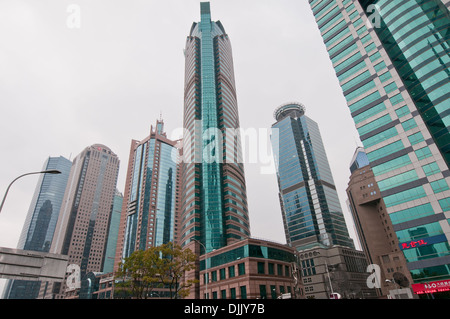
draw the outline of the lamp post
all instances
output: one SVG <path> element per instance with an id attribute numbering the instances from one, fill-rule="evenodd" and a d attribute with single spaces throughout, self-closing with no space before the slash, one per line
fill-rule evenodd
<path id="1" fill-rule="evenodd" d="M 0 213 L 2 209 L 7 195 L 11 186 L 14 182 L 20 178 L 28 175 L 37 174 L 46 174 L 44 173 L 53 174 L 61 174 L 61 171 L 53 169 L 49 170 L 36 172 L 32 172 L 21 175 L 14 179 L 9 185 L 6 191 L 1 204 L 0 207 Z"/>
<path id="2" fill-rule="evenodd" d="M 198 240 L 194 238 L 191 239 L 198 243 L 204 248 L 205 252 L 205 274 L 206 272 L 205 281 L 205 299 L 209 299 L 208 294 L 208 290 L 207 290 L 209 279 L 208 268 L 208 264 L 207 257 L 208 253 L 204 244 Z"/>
<path id="3" fill-rule="evenodd" d="M 397 288 L 396 283 L 394 279 L 386 279 L 385 282 L 388 282 L 393 284 L 395 290 L 391 290 L 394 292 L 393 298 L 394 296 L 394 299 L 397 299 L 395 292 L 396 289 L 397 291 Z"/>

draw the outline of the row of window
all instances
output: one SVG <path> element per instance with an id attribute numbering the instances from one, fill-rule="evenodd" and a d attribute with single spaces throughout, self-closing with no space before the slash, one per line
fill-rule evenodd
<path id="1" fill-rule="evenodd" d="M 203 285 L 207 282 L 216 282 L 222 280 L 233 278 L 237 275 L 238 276 L 245 275 L 246 273 L 245 267 L 245 263 L 241 263 L 237 265 L 237 274 L 235 265 L 230 266 L 211 271 L 203 274 Z M 257 262 L 257 273 L 262 274 L 275 275 L 289 277 L 290 275 L 290 267 L 286 265 L 277 264 L 273 263 L 267 263 L 267 268 L 265 262 Z"/>
<path id="2" fill-rule="evenodd" d="M 248 299 L 247 290 L 247 286 L 241 286 L 237 288 L 233 287 L 228 289 L 222 289 L 218 291 L 212 291 L 210 295 L 210 293 L 204 294 L 204 298 L 207 299 L 211 298 L 214 299 Z M 292 293 L 292 289 L 291 286 L 287 286 L 279 285 L 278 287 L 275 285 L 259 285 L 259 298 L 264 299 L 269 299 L 267 298 L 275 299 L 279 298 L 283 294 L 288 293 Z M 237 294 L 239 291 L 239 295 Z"/>

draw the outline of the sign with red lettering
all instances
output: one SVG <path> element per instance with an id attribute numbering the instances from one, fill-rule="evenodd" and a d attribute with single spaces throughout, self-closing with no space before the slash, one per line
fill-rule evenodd
<path id="1" fill-rule="evenodd" d="M 447 238 L 444 234 L 440 234 L 440 235 L 433 236 L 420 239 L 403 242 L 399 243 L 399 246 L 401 250 L 409 249 L 414 248 L 419 248 L 423 246 L 435 244 L 442 242 L 447 242 Z"/>
<path id="2" fill-rule="evenodd" d="M 413 284 L 411 285 L 414 293 L 417 294 L 433 293 L 438 292 L 450 291 L 450 280 L 443 280 L 441 281 L 436 281 L 427 283 Z"/>
<path id="3" fill-rule="evenodd" d="M 414 248 L 420 246 L 428 244 L 422 239 L 417 241 L 412 241 L 404 243 L 401 244 L 401 248 L 404 249 Z"/>

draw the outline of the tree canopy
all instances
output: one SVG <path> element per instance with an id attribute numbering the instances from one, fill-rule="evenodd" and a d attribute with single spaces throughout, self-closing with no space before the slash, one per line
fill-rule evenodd
<path id="1" fill-rule="evenodd" d="M 189 294 L 189 289 L 197 280 L 181 280 L 187 271 L 194 269 L 197 256 L 189 249 L 183 249 L 179 246 L 170 242 L 159 246 L 150 248 L 146 250 L 138 250 L 134 252 L 121 263 L 115 277 L 120 280 L 116 285 L 115 294 L 115 298 L 130 298 L 142 299 L 152 295 L 152 291 L 156 288 L 163 288 L 168 289 L 171 299 L 183 298 Z"/>

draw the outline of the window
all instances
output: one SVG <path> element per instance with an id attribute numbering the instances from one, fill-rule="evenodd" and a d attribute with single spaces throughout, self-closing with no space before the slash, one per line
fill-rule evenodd
<path id="1" fill-rule="evenodd" d="M 445 180 L 446 179 L 442 179 L 435 181 L 430 183 L 430 184 L 432 188 L 434 193 L 437 193 L 442 192 L 449 189 L 449 187 Z"/>
<path id="2" fill-rule="evenodd" d="M 282 265 L 278 264 L 277 267 L 277 272 L 278 276 L 283 276 L 283 274 Z"/>
<path id="3" fill-rule="evenodd" d="M 241 299 L 247 299 L 247 295 L 246 286 L 241 286 L 240 289 Z"/>
<path id="4" fill-rule="evenodd" d="M 236 288 L 231 288 L 230 291 L 230 298 L 232 299 L 236 299 Z"/>
<path id="5" fill-rule="evenodd" d="M 258 262 L 257 264 L 257 268 L 258 274 L 264 274 L 265 272 L 265 263 L 263 262 Z"/>
<path id="6" fill-rule="evenodd" d="M 266 299 L 267 296 L 266 287 L 265 285 L 260 285 L 260 298 L 262 299 Z"/>
<path id="7" fill-rule="evenodd" d="M 415 122 L 414 118 L 412 118 L 402 123 L 402 126 L 405 131 L 407 131 L 417 126 L 416 122 Z"/>
<path id="8" fill-rule="evenodd" d="M 441 172 L 440 171 L 440 169 L 436 162 L 435 162 L 422 166 L 422 168 L 423 170 L 427 177 L 428 176 Z"/>
<path id="9" fill-rule="evenodd" d="M 245 263 L 241 263 L 239 264 L 238 265 L 238 274 L 240 275 L 244 275 L 245 273 Z"/>
<path id="10" fill-rule="evenodd" d="M 393 82 L 389 84 L 384 87 L 386 93 L 389 93 L 395 90 L 396 88 L 397 90 L 397 87 L 395 83 L 396 82 Z"/>
<path id="11" fill-rule="evenodd" d="M 234 265 L 229 267 L 228 268 L 229 278 L 231 278 L 235 277 L 235 267 Z"/>
<path id="12" fill-rule="evenodd" d="M 426 147 L 416 150 L 415 153 L 419 161 L 423 159 L 432 156 L 432 154 L 428 147 L 426 145 Z"/>
<path id="13" fill-rule="evenodd" d="M 424 141 L 424 138 L 421 132 L 418 132 L 409 136 L 408 135 L 409 142 L 410 140 L 411 145 L 414 145 L 420 142 Z"/>
<path id="14" fill-rule="evenodd" d="M 271 285 L 270 287 L 271 293 L 271 297 L 272 299 L 276 299 L 277 297 L 276 287 L 275 285 Z"/>
<path id="15" fill-rule="evenodd" d="M 269 263 L 268 266 L 268 272 L 270 275 L 274 275 L 275 272 L 274 271 L 275 268 L 273 263 Z"/>

